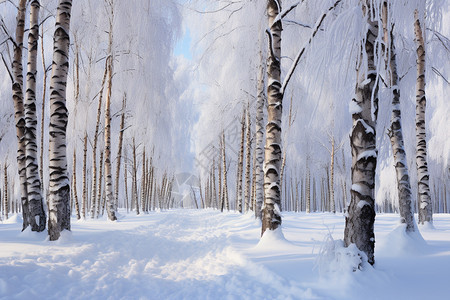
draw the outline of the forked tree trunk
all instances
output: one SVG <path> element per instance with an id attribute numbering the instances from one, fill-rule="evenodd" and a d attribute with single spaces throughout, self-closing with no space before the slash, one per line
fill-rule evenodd
<path id="1" fill-rule="evenodd" d="M 389 47 L 387 47 L 389 56 L 389 69 L 390 79 L 389 86 L 392 91 L 392 109 L 391 122 L 388 134 L 390 138 L 394 159 L 396 173 L 397 185 L 401 222 L 406 224 L 406 232 L 411 232 L 415 231 L 414 218 L 412 208 L 412 195 L 406 155 L 402 131 L 401 118 L 400 98 L 399 79 L 397 70 L 396 55 L 396 51 L 394 42 L 393 27 L 393 23 L 389 29 L 388 26 L 388 11 L 387 2 L 383 2 L 383 25 L 385 32 L 385 42 Z M 389 30 L 390 40 L 387 36 Z"/>
<path id="2" fill-rule="evenodd" d="M 25 133 L 26 165 L 27 187 L 28 200 L 29 218 L 32 231 L 36 231 L 40 232 L 45 230 L 46 216 L 43 205 L 43 199 L 41 187 L 41 181 L 37 157 L 37 143 L 36 128 L 37 124 L 36 105 L 36 85 L 37 63 L 37 56 L 39 33 L 39 13 L 40 5 L 38 0 L 32 0 L 30 6 L 30 26 L 28 38 L 28 60 L 27 69 L 26 92 L 24 104 L 25 112 Z"/>
<path id="3" fill-rule="evenodd" d="M 429 175 L 427 161 L 426 127 L 425 120 L 426 103 L 425 84 L 425 71 L 426 67 L 425 62 L 425 44 L 418 9 L 415 12 L 415 22 L 414 26 L 417 58 L 417 69 L 416 92 L 416 163 L 418 183 L 419 223 L 432 222 L 432 207 L 431 194 L 429 186 Z"/>
<path id="4" fill-rule="evenodd" d="M 281 132 L 282 104 L 283 96 L 281 90 L 281 67 L 280 63 L 281 57 L 281 37 L 282 27 L 281 18 L 278 18 L 281 8 L 281 0 L 269 0 L 267 7 L 268 22 L 270 31 L 271 39 L 270 48 L 267 64 L 268 85 L 267 89 L 268 103 L 267 112 L 268 110 L 268 118 L 266 128 L 266 138 L 264 168 L 264 206 L 262 216 L 262 236 L 267 229 L 271 230 L 275 230 L 281 225 L 280 202 L 280 167 L 282 154 L 281 147 Z"/>
<path id="5" fill-rule="evenodd" d="M 23 231 L 30 225 L 30 219 L 28 205 L 27 178 L 26 171 L 26 157 L 25 134 L 25 115 L 23 99 L 23 75 L 22 54 L 24 34 L 26 7 L 26 0 L 20 0 L 18 5 L 17 22 L 13 55 L 12 70 L 12 95 L 14 106 L 16 133 L 18 144 L 17 157 L 20 186 L 20 191 L 23 220 Z"/>
<path id="6" fill-rule="evenodd" d="M 51 241 L 58 239 L 62 230 L 70 230 L 70 186 L 67 171 L 66 138 L 66 130 L 68 119 L 68 112 L 66 106 L 66 90 L 67 76 L 69 64 L 69 48 L 70 42 L 69 37 L 72 0 L 60 0 L 57 8 L 54 41 L 53 63 L 50 90 L 50 117 L 49 140 L 49 166 L 50 174 L 49 197 L 49 219 L 48 230 Z"/>
<path id="7" fill-rule="evenodd" d="M 361 45 L 357 69 L 357 80 L 355 97 L 352 101 L 353 110 L 352 115 L 353 124 L 350 139 L 352 154 L 352 163 L 351 174 L 352 178 L 351 201 L 349 206 L 344 235 L 344 241 L 345 245 L 355 244 L 358 249 L 366 253 L 369 264 L 374 264 L 374 248 L 375 240 L 374 231 L 375 209 L 374 197 L 375 183 L 375 172 L 377 161 L 376 132 L 376 126 L 378 106 L 378 93 L 377 70 L 375 61 L 377 52 L 375 43 L 378 35 L 378 23 L 371 18 L 376 15 L 371 0 L 364 0 L 362 4 L 363 14 L 367 23 L 367 30 L 365 34 L 364 45 Z"/>
<path id="8" fill-rule="evenodd" d="M 251 170 L 250 169 L 251 165 L 250 160 L 251 162 L 251 130 L 250 109 L 249 105 L 248 103 L 247 112 L 247 123 L 246 150 L 246 162 L 245 183 L 245 190 L 244 194 L 245 198 L 245 211 L 246 213 L 249 209 L 250 204 L 251 180 L 250 174 Z"/>
<path id="9" fill-rule="evenodd" d="M 264 196 L 263 184 L 264 178 L 263 168 L 264 160 L 264 104 L 266 96 L 265 97 L 264 62 L 262 52 L 260 52 L 260 64 L 258 76 L 257 91 L 256 118 L 255 130 L 256 132 L 255 153 L 256 157 L 255 176 L 255 196 L 256 200 L 255 211 L 255 217 L 261 220 L 261 210 L 263 202 Z"/>
<path id="10" fill-rule="evenodd" d="M 44 43 L 44 26 L 41 26 L 41 51 L 43 71 L 43 92 L 42 96 L 41 117 L 41 128 L 40 151 L 40 167 L 39 172 L 40 170 L 41 186 L 41 190 L 44 191 L 44 187 L 43 182 L 44 181 L 43 172 L 44 142 L 44 136 L 45 112 L 46 102 L 47 80 L 47 69 L 45 60 Z"/>
<path id="11" fill-rule="evenodd" d="M 95 205 L 98 201 L 98 205 L 99 207 L 102 199 L 96 199 L 97 191 L 97 181 L 98 183 L 97 174 L 97 153 L 98 143 L 99 131 L 101 120 L 102 104 L 104 87 L 105 85 L 108 72 L 109 57 L 107 57 L 105 63 L 105 68 L 99 93 L 99 97 L 97 110 L 96 123 L 95 130 L 93 138 L 92 161 L 92 181 L 91 200 L 92 208 L 95 212 Z"/>
<path id="12" fill-rule="evenodd" d="M 237 176 L 237 184 L 236 188 L 237 194 L 236 199 L 237 203 L 237 211 L 241 213 L 242 213 L 242 206 L 243 198 L 242 200 L 243 188 L 242 183 L 243 171 L 244 153 L 245 131 L 245 109 L 243 108 L 242 116 L 241 121 L 241 137 L 239 157 L 238 161 Z M 221 146 L 224 147 L 224 145 Z"/>

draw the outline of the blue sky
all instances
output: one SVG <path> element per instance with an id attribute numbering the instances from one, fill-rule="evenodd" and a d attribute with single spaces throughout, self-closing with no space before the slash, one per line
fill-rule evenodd
<path id="1" fill-rule="evenodd" d="M 192 60 L 191 43 L 192 38 L 191 40 L 190 30 L 186 29 L 183 35 L 180 40 L 178 40 L 175 46 L 174 51 L 174 55 L 178 56 L 182 55 L 187 59 Z"/>

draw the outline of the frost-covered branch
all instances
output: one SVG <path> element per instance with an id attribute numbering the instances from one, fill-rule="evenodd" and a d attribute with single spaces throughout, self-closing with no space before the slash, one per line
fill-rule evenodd
<path id="1" fill-rule="evenodd" d="M 275 23 L 282 20 L 295 8 L 300 4 L 300 1 L 298 1 L 298 2 L 292 5 L 285 11 L 280 12 L 274 20 L 274 24 Z M 276 1 L 278 6 L 279 8 L 279 4 L 278 1 Z"/>
<path id="2" fill-rule="evenodd" d="M 446 79 L 443 74 L 434 67 L 432 67 L 433 72 L 442 78 L 446 83 L 450 85 L 450 84 L 449 80 Z"/>
<path id="3" fill-rule="evenodd" d="M 284 92 L 301 58 L 305 51 L 307 46 L 310 45 L 313 39 L 319 30 L 324 20 L 328 14 L 330 12 L 336 8 L 337 6 L 341 1 L 342 0 L 337 0 L 334 4 L 333 6 L 332 6 L 324 13 L 322 15 L 316 23 L 310 37 L 308 41 L 302 48 L 298 53 L 284 81 L 280 90 L 281 93 L 284 94 Z"/>
<path id="4" fill-rule="evenodd" d="M 428 28 L 427 29 L 427 30 L 432 32 L 438 39 L 442 44 L 445 49 L 449 52 L 450 52 L 450 40 L 446 37 L 440 33 L 432 29 Z"/>
<path id="5" fill-rule="evenodd" d="M 14 82 L 14 81 L 11 71 L 8 66 L 7 62 L 6 62 L 3 54 L 1 53 L 2 60 L 7 71 L 9 75 L 12 82 Z"/>
<path id="6" fill-rule="evenodd" d="M 266 29 L 265 33 L 266 32 L 267 33 L 269 40 L 269 47 L 271 55 L 275 60 L 279 61 L 279 58 L 274 54 L 273 43 L 273 36 L 270 30 L 271 29 Z"/>

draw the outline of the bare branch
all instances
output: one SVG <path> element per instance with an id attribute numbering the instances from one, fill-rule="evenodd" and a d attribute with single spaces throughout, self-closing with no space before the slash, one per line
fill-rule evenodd
<path id="1" fill-rule="evenodd" d="M 14 82 L 14 80 L 11 72 L 9 68 L 7 63 L 6 62 L 4 58 L 3 53 L 1 53 L 2 60 L 9 75 L 12 82 Z"/>
<path id="2" fill-rule="evenodd" d="M 337 6 L 342 0 L 338 0 L 333 4 L 335 5 L 331 6 L 325 13 L 324 12 L 317 22 L 309 39 L 305 46 L 299 51 L 292 66 L 287 75 L 280 90 L 281 94 L 284 94 L 284 92 L 301 58 L 305 51 L 307 46 L 310 45 L 313 39 L 319 30 L 324 20 L 330 11 L 334 10 Z"/>
<path id="3" fill-rule="evenodd" d="M 273 46 L 273 36 L 270 30 L 271 29 L 266 29 L 266 31 L 265 31 L 267 34 L 269 38 L 269 48 L 271 53 L 271 57 L 278 61 L 279 61 L 279 58 L 275 56 Z"/>
<path id="4" fill-rule="evenodd" d="M 438 71 L 435 67 L 432 67 L 433 72 L 437 74 L 438 76 L 442 77 L 445 82 L 450 85 L 450 82 L 446 79 L 442 73 Z"/>

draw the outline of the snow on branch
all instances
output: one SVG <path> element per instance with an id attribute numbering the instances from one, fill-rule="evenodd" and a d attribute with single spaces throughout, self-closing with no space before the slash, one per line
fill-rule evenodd
<path id="1" fill-rule="evenodd" d="M 270 30 L 271 29 L 266 29 L 266 32 L 268 36 L 269 40 L 269 45 L 271 57 L 277 61 L 279 61 L 279 58 L 275 56 L 274 50 L 273 47 L 273 36 Z"/>
<path id="2" fill-rule="evenodd" d="M 327 11 L 322 14 L 322 15 L 316 23 L 310 37 L 308 41 L 302 48 L 298 53 L 284 81 L 280 90 L 281 94 L 284 94 L 284 92 L 301 58 L 306 49 L 307 46 L 310 45 L 313 39 L 319 30 L 324 20 L 328 14 L 330 12 L 337 7 L 337 5 L 343 0 L 337 0 Z"/>
<path id="3" fill-rule="evenodd" d="M 300 4 L 300 1 L 296 2 L 298 3 L 295 3 L 285 11 L 281 11 L 274 20 L 273 22 L 274 24 L 281 20 L 286 16 L 295 8 Z M 277 2 L 278 4 L 278 1 Z"/>

